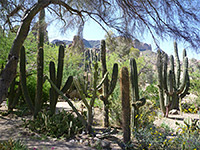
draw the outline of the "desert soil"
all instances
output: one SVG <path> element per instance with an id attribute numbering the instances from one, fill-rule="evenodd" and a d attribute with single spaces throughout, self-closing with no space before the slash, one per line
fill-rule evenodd
<path id="1" fill-rule="evenodd" d="M 59 140 L 53 139 L 47 138 L 49 139 L 42 140 L 40 136 L 35 133 L 33 133 L 22 127 L 21 126 L 22 122 L 23 124 L 22 118 L 12 115 L 4 116 L 0 115 L 0 141 L 11 139 L 15 140 L 16 139 L 20 139 L 24 144 L 28 146 L 29 149 L 48 150 L 53 150 L 51 149 L 60 150 L 72 150 L 70 149 L 77 150 L 90 150 L 95 149 L 90 147 L 89 147 L 82 143 L 83 144 L 78 144 L 77 142 L 73 142 L 73 140 L 68 141 L 64 140 Z M 179 127 L 174 123 L 177 122 L 183 124 L 184 117 L 185 118 L 190 117 L 194 119 L 199 119 L 199 115 L 197 114 L 183 114 L 181 115 L 169 115 L 169 118 L 158 117 L 154 123 L 155 123 L 155 125 L 159 126 L 162 124 L 168 125 L 169 127 L 175 131 Z M 66 102 L 58 102 L 57 107 L 57 109 L 60 109 L 71 110 L 69 106 Z M 116 144 L 111 144 L 112 149 L 122 149 Z M 6 110 L 7 109 L 4 103 L 0 108 L 1 112 Z"/>

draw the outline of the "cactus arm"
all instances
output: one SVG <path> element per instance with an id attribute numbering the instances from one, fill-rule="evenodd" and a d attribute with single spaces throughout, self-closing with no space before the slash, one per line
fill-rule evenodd
<path id="1" fill-rule="evenodd" d="M 50 92 L 49 96 L 50 94 L 50 108 L 53 115 L 55 112 L 56 98 L 56 93 L 54 89 L 54 88 L 51 87 L 49 92 Z M 56 78 L 55 75 L 56 77 L 55 72 L 55 64 L 52 60 L 49 64 L 49 67 L 50 79 L 55 85 L 56 83 Z"/>
<path id="2" fill-rule="evenodd" d="M 96 97 L 97 90 L 97 86 L 98 74 L 98 69 L 97 71 L 98 67 L 98 63 L 96 61 L 94 65 L 94 69 L 93 80 L 94 78 L 93 83 L 93 91 L 92 98 L 90 102 L 90 107 L 92 107 L 93 108 Z"/>
<path id="3" fill-rule="evenodd" d="M 87 123 L 83 117 L 78 111 L 71 101 L 65 96 L 64 96 L 63 92 L 59 90 L 55 84 L 54 85 L 53 81 L 46 76 L 44 77 L 49 81 L 51 85 L 55 90 L 58 94 L 62 96 L 62 98 L 66 100 L 72 109 L 76 114 L 81 121 L 82 121 L 83 125 L 87 126 Z"/>
<path id="4" fill-rule="evenodd" d="M 98 89 L 100 89 L 102 85 L 105 81 L 108 76 L 108 72 L 106 72 L 106 73 L 102 79 L 96 87 Z"/>
<path id="5" fill-rule="evenodd" d="M 69 89 L 73 81 L 73 76 L 69 76 L 66 82 L 61 91 L 64 93 Z"/>
<path id="6" fill-rule="evenodd" d="M 186 82 L 187 78 L 188 66 L 188 59 L 189 58 L 185 57 L 184 64 L 183 76 L 183 80 L 181 84 L 179 89 L 177 90 L 177 94 L 179 94 L 183 92 Z"/>
<path id="7" fill-rule="evenodd" d="M 102 71 L 102 78 L 104 76 L 107 71 L 106 60 L 106 47 L 105 40 L 102 40 L 101 43 L 101 57 Z M 108 90 L 109 86 L 108 78 L 107 76 L 104 83 L 103 90 L 104 96 L 108 95 L 108 92 L 109 88 Z"/>
<path id="8" fill-rule="evenodd" d="M 181 73 L 180 64 L 180 60 L 178 55 L 178 51 L 177 44 L 178 43 L 174 42 L 174 50 L 176 62 L 176 88 L 178 88 L 180 84 L 180 71 Z"/>
<path id="9" fill-rule="evenodd" d="M 165 93 L 168 93 L 167 80 L 167 66 L 168 58 L 167 54 L 164 54 L 164 58 L 163 67 L 163 87 L 165 91 Z"/>
<path id="10" fill-rule="evenodd" d="M 20 52 L 20 77 L 22 92 L 24 96 L 24 98 L 29 107 L 29 109 L 30 109 L 33 114 L 34 112 L 34 106 L 30 96 L 28 90 L 26 82 L 26 69 L 25 58 L 26 60 L 25 55 L 25 49 L 23 45 Z"/>
<path id="11" fill-rule="evenodd" d="M 133 99 L 134 97 L 136 98 L 132 100 L 134 101 L 138 101 L 139 99 L 139 95 L 138 80 L 137 67 L 136 62 L 134 58 L 133 58 L 131 59 L 130 60 L 131 74 L 131 81 L 132 89 Z"/>
<path id="12" fill-rule="evenodd" d="M 177 84 L 175 76 L 175 71 L 174 67 L 175 69 L 174 64 L 174 58 L 172 54 L 170 57 L 170 69 L 172 72 L 173 78 L 172 76 L 173 80 L 173 86 L 176 91 L 178 87 L 176 87 L 176 82 Z"/>
<path id="13" fill-rule="evenodd" d="M 166 109 L 164 105 L 164 98 L 163 83 L 163 73 L 162 75 L 163 68 L 161 56 L 161 52 L 159 49 L 157 52 L 157 68 L 158 72 L 157 70 L 158 76 L 158 83 L 159 93 L 160 107 L 164 115 L 166 114 Z"/>
<path id="14" fill-rule="evenodd" d="M 118 74 L 118 65 L 116 62 L 113 67 L 112 76 L 112 77 L 109 87 L 108 95 L 111 95 L 115 88 L 117 82 Z"/>
<path id="15" fill-rule="evenodd" d="M 190 82 L 188 71 L 187 74 L 186 86 L 184 90 L 180 96 L 181 99 L 185 97 L 185 96 L 189 94 L 188 90 L 189 92 Z"/>
<path id="16" fill-rule="evenodd" d="M 186 49 L 183 49 L 183 61 L 185 57 L 187 57 Z"/>
<path id="17" fill-rule="evenodd" d="M 62 45 L 60 45 L 59 50 L 58 62 L 58 66 L 57 69 L 58 67 L 57 74 L 57 80 L 56 84 L 59 89 L 60 89 L 62 82 L 63 72 L 64 58 L 64 46 Z"/>
<path id="18" fill-rule="evenodd" d="M 83 102 L 88 109 L 90 108 L 90 107 L 87 101 L 82 89 L 81 88 L 80 84 L 77 78 L 74 78 L 73 82 L 81 97 Z"/>

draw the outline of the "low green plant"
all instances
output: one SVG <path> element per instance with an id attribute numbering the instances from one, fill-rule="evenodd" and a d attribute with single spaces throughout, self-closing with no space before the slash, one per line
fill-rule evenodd
<path id="1" fill-rule="evenodd" d="M 72 114 L 71 112 L 67 112 L 63 110 L 63 111 L 56 113 L 58 114 L 51 115 L 51 113 L 49 112 L 40 112 L 37 117 L 33 120 L 25 120 L 24 122 L 24 126 L 34 132 L 48 136 L 56 138 L 60 138 L 63 137 L 68 139 L 69 138 L 79 133 L 81 133 L 84 127 L 79 119 Z"/>
<path id="2" fill-rule="evenodd" d="M 28 150 L 27 146 L 26 146 L 19 140 L 8 139 L 10 140 L 6 141 L 0 142 L 0 149 L 3 150 Z"/>

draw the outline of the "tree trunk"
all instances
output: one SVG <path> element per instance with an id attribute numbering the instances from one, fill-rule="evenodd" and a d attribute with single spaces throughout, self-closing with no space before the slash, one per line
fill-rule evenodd
<path id="1" fill-rule="evenodd" d="M 32 20 L 37 13 L 42 9 L 46 7 L 50 4 L 52 3 L 54 4 L 58 4 L 65 5 L 65 3 L 64 3 L 59 0 L 42 0 L 37 3 L 29 10 L 27 10 L 22 19 L 22 21 L 19 29 L 18 30 L 17 34 L 12 46 L 8 57 L 8 61 L 5 67 L 0 76 L 0 105 L 6 97 L 7 95 L 8 89 L 11 83 L 15 77 L 16 75 L 16 71 L 19 57 L 19 53 L 22 46 L 27 36 L 30 29 L 30 25 Z"/>

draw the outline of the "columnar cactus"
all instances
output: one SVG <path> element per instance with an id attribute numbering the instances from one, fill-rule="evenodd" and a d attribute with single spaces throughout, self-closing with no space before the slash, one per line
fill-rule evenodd
<path id="1" fill-rule="evenodd" d="M 44 62 L 44 54 L 43 49 L 41 46 L 38 50 L 37 63 L 37 85 L 35 99 L 35 107 L 34 116 L 37 116 L 38 112 L 41 110 L 43 102 L 42 98 L 43 82 L 43 78 Z"/>
<path id="2" fill-rule="evenodd" d="M 124 144 L 125 143 L 127 144 L 129 141 L 130 143 L 130 134 L 131 136 L 130 129 L 131 112 L 130 101 L 130 90 L 129 85 L 130 87 L 129 82 L 129 74 L 128 69 L 127 67 L 123 67 L 121 70 L 120 77 L 120 87 L 121 95 L 120 93 L 122 105 L 122 121 L 123 137 Z"/>
<path id="3" fill-rule="evenodd" d="M 160 105 L 161 109 L 166 117 L 168 117 L 168 114 L 169 110 L 174 109 L 179 109 L 179 100 L 186 96 L 188 94 L 190 94 L 188 92 L 190 84 L 188 70 L 188 57 L 187 59 L 185 48 L 183 51 L 183 66 L 182 83 L 180 79 L 181 74 L 180 71 L 181 71 L 180 66 L 180 61 L 178 55 L 177 43 L 175 41 L 174 44 L 174 49 L 176 61 L 176 74 L 175 76 L 174 62 L 174 58 L 171 54 L 170 59 L 170 63 L 169 72 L 167 76 L 167 61 L 168 63 L 167 55 L 159 50 L 158 49 L 157 59 L 158 79 L 158 84 L 160 99 Z M 166 95 L 166 99 L 164 98 L 164 94 Z"/>
<path id="4" fill-rule="evenodd" d="M 63 88 L 61 90 L 61 86 L 63 74 L 64 57 L 64 46 L 62 45 L 60 45 L 59 50 L 58 63 L 57 72 L 57 76 L 56 73 L 55 68 L 55 64 L 52 60 L 49 65 L 50 79 L 57 87 L 59 89 L 64 93 L 69 89 L 72 83 L 73 79 L 73 77 L 71 76 L 68 77 L 68 79 L 65 84 Z M 55 110 L 58 98 L 58 95 L 53 87 L 51 87 L 50 90 L 50 109 L 52 114 L 56 113 L 55 112 Z"/>
<path id="5" fill-rule="evenodd" d="M 103 93 L 100 97 L 100 98 L 104 103 L 104 126 L 107 127 L 109 126 L 109 103 L 108 99 L 110 95 L 111 95 L 115 88 L 117 82 L 118 72 L 118 65 L 116 62 L 113 67 L 112 78 L 110 82 L 109 81 L 108 76 L 105 80 L 103 86 Z M 101 43 L 101 56 L 102 72 L 102 77 L 105 77 L 103 76 L 107 73 L 106 56 L 106 51 L 105 40 L 102 40 Z"/>
<path id="6" fill-rule="evenodd" d="M 138 79 L 137 67 L 136 62 L 134 58 L 131 58 L 130 60 L 131 76 L 130 75 L 131 82 L 132 96 L 133 100 L 132 107 L 133 105 L 132 110 L 132 126 L 134 127 L 138 127 L 139 110 L 139 108 L 145 104 L 146 103 L 146 99 L 145 98 L 141 98 L 140 100 L 139 96 Z"/>
<path id="7" fill-rule="evenodd" d="M 26 102 L 28 106 L 32 113 L 33 115 L 34 113 L 34 108 L 33 101 L 32 101 L 28 91 L 26 80 L 26 64 L 25 49 L 23 45 L 20 52 L 20 81 L 23 95 Z"/>
<path id="8" fill-rule="evenodd" d="M 37 83 L 35 99 L 35 107 L 34 116 L 37 116 L 38 112 L 41 110 L 43 102 L 42 98 L 43 90 L 42 92 L 43 86 L 43 78 L 44 62 L 44 53 L 43 49 L 44 41 L 44 35 L 45 27 L 44 29 L 45 17 L 45 11 L 43 8 L 40 12 L 39 18 L 39 22 L 38 37 L 38 44 L 37 61 Z"/>

